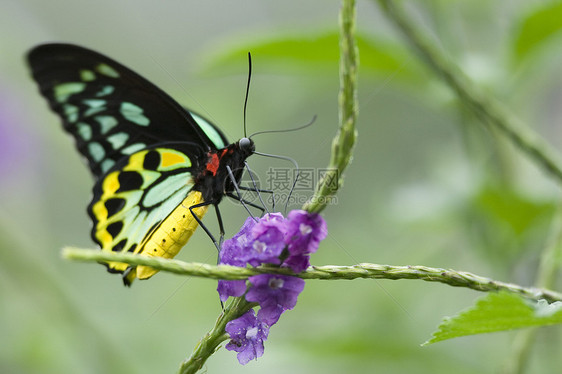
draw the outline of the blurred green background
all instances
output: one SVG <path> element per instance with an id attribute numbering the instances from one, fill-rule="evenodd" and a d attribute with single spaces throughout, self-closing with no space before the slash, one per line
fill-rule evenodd
<path id="1" fill-rule="evenodd" d="M 99 265 L 64 262 L 59 255 L 64 245 L 94 247 L 89 238 L 90 223 L 84 210 L 91 196 L 92 178 L 31 79 L 24 61 L 25 52 L 39 43 L 57 41 L 72 42 L 100 51 L 139 72 L 188 107 L 211 118 L 233 141 L 242 136 L 242 111 L 247 70 L 246 51 L 253 52 L 254 72 L 248 108 L 248 132 L 293 128 L 319 116 L 314 125 L 300 132 L 257 136 L 257 150 L 294 157 L 304 169 L 327 166 L 331 141 L 338 124 L 337 105 L 338 81 L 337 21 L 339 0 L 294 1 L 124 1 L 1 0 L 0 13 L 0 373 L 172 373 L 211 327 L 220 311 L 215 282 L 161 273 L 128 289 Z M 331 233 L 312 260 L 316 265 L 368 262 L 400 265 L 415 264 L 457 269 L 531 286 L 560 191 L 552 180 L 493 132 L 483 128 L 440 81 L 423 67 L 373 2 L 358 2 L 360 58 L 358 145 L 336 203 L 324 212 Z M 443 318 L 471 305 L 480 293 L 421 281 L 348 281 L 309 281 L 294 311 L 287 312 L 271 330 L 264 357 L 243 367 L 238 364 L 234 353 L 221 349 L 206 364 L 207 372 L 252 373 L 369 372 L 404 373 L 498 373 L 509 359 L 515 332 L 476 336 L 420 347 Z M 558 149 L 562 148 L 562 47 L 560 3 L 517 1 L 433 1 L 407 6 L 416 20 L 470 77 L 491 92 Z M 528 372 L 555 373 L 562 363 L 559 353 L 560 328 L 540 331 Z M 201 230 L 177 258 L 215 263 L 217 253 Z M 247 215 L 239 206 L 225 202 L 221 205 L 229 235 L 237 231 Z M 270 166 L 287 167 L 283 162 L 253 156 L 249 161 L 262 178 Z M 205 222 L 214 227 L 211 213 Z"/>

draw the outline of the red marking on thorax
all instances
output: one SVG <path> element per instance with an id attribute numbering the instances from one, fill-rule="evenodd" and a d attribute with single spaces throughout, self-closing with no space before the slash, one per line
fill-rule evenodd
<path id="1" fill-rule="evenodd" d="M 217 172 L 219 166 L 220 160 L 217 154 L 215 153 L 211 153 L 210 155 L 211 159 L 210 160 L 206 165 L 206 170 L 210 171 L 211 172 L 213 176 L 215 176 Z"/>

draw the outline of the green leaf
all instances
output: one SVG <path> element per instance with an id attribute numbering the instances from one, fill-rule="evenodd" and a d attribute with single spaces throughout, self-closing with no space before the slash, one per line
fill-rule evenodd
<path id="1" fill-rule="evenodd" d="M 469 229 L 467 232 L 472 242 L 471 248 L 480 252 L 480 254 L 502 268 L 511 266 L 524 251 L 532 251 L 537 249 L 536 243 L 543 241 L 554 213 L 555 207 L 554 203 L 546 199 L 542 200 L 525 194 L 508 187 L 490 183 L 482 186 L 467 203 L 463 212 L 466 224 Z"/>
<path id="2" fill-rule="evenodd" d="M 515 56 L 518 62 L 530 56 L 552 38 L 556 34 L 562 30 L 562 2 L 556 1 L 539 8 L 526 16 L 520 23 L 518 33 L 515 38 L 513 47 Z"/>
<path id="3" fill-rule="evenodd" d="M 496 227 L 500 224 L 507 225 L 515 236 L 520 236 L 526 232 L 543 217 L 550 217 L 553 212 L 554 208 L 553 204 L 547 201 L 537 201 L 516 191 L 510 189 L 497 187 L 491 185 L 487 185 L 482 187 L 474 199 L 473 205 L 479 214 L 479 218 L 491 227 Z"/>
<path id="4" fill-rule="evenodd" d="M 542 326 L 562 323 L 562 302 L 555 302 L 549 305 L 544 299 L 537 302 L 532 302 L 517 295 L 506 293 L 491 293 L 477 301 L 476 305 L 464 311 L 453 317 L 444 318 L 437 331 L 433 333 L 432 338 L 422 345 L 426 345 L 456 337 L 509 330 L 528 327 Z"/>
<path id="5" fill-rule="evenodd" d="M 339 59 L 339 37 L 337 31 L 327 31 L 314 33 L 282 35 L 264 39 L 245 42 L 241 45 L 224 46 L 209 52 L 203 61 L 202 65 L 204 73 L 212 73 L 228 71 L 244 71 L 247 63 L 245 57 L 249 50 L 252 54 L 254 61 L 259 61 L 259 72 L 268 70 L 275 73 L 284 72 L 299 72 L 307 74 L 337 74 Z M 408 80 L 418 77 L 419 73 L 413 63 L 409 63 L 410 59 L 408 52 L 400 45 L 376 39 L 370 36 L 358 34 L 357 43 L 360 54 L 360 73 L 391 74 L 393 78 L 400 78 Z"/>

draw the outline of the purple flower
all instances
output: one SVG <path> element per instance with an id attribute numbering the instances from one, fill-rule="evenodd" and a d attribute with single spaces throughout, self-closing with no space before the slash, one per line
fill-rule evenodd
<path id="1" fill-rule="evenodd" d="M 295 273 L 299 273 L 307 269 L 310 265 L 309 258 L 309 254 L 314 252 L 318 249 L 319 242 L 325 238 L 327 234 L 327 228 L 326 223 L 320 215 L 313 213 L 309 213 L 303 210 L 294 210 L 289 213 L 287 220 L 287 227 L 286 242 L 288 249 L 289 255 L 282 265 L 292 269 Z"/>
<path id="2" fill-rule="evenodd" d="M 238 234 L 223 243 L 220 255 L 220 264 L 225 264 L 242 267 L 248 265 L 255 266 L 270 264 L 289 267 L 295 272 L 301 272 L 308 267 L 310 254 L 316 251 L 320 242 L 327 236 L 326 222 L 318 215 L 299 210 L 290 212 L 287 220 L 279 213 L 267 214 L 257 222 L 252 217 L 248 218 Z M 226 324 L 226 331 L 230 334 L 231 340 L 226 346 L 227 349 L 236 351 L 239 362 L 243 364 L 263 355 L 264 351 L 263 341 L 267 339 L 269 327 L 276 323 L 284 311 L 293 309 L 296 304 L 298 296 L 304 288 L 304 279 L 282 275 L 263 274 L 249 277 L 249 288 L 244 280 L 219 281 L 218 290 L 221 300 L 225 301 L 231 296 L 238 297 L 245 294 L 246 301 L 258 303 L 260 308 L 256 316 L 252 309 L 241 317 Z"/>
<path id="3" fill-rule="evenodd" d="M 285 247 L 285 221 L 281 215 L 268 214 L 257 223 L 251 230 L 251 241 L 245 248 L 242 258 L 249 264 L 253 266 L 258 266 L 265 263 L 275 264 L 279 265 L 281 261 L 280 256 Z"/>
<path id="4" fill-rule="evenodd" d="M 225 302 L 230 296 L 235 297 L 242 296 L 246 290 L 246 284 L 245 280 L 219 280 L 218 283 L 217 290 L 219 294 L 221 302 Z"/>
<path id="5" fill-rule="evenodd" d="M 251 233 L 253 227 L 257 224 L 253 217 L 248 217 L 239 232 L 231 238 L 223 242 L 219 257 L 219 264 L 226 264 L 236 266 L 245 267 L 246 263 L 242 258 L 247 246 L 251 245 L 252 239 Z"/>
<path id="6" fill-rule="evenodd" d="M 219 264 L 225 264 L 234 266 L 245 267 L 246 263 L 242 258 L 246 247 L 250 242 L 251 238 L 250 236 L 252 227 L 256 225 L 255 221 L 252 217 L 248 217 L 239 232 L 233 237 L 227 240 L 223 243 L 219 257 Z M 220 300 L 224 302 L 231 296 L 236 297 L 242 296 L 246 290 L 246 282 L 243 280 L 219 280 L 217 290 L 220 296 Z"/>
<path id="7" fill-rule="evenodd" d="M 277 212 L 273 212 L 275 213 L 268 213 L 263 216 L 260 220 L 260 222 L 277 222 L 282 224 L 285 220 L 285 219 L 282 214 L 283 213 Z"/>
<path id="8" fill-rule="evenodd" d="M 237 357 L 240 364 L 244 365 L 251 360 L 262 356 L 264 352 L 264 348 L 263 341 L 266 340 L 269 332 L 269 327 L 256 317 L 253 308 L 242 316 L 227 323 L 225 330 L 230 336 L 230 342 L 226 345 L 226 349 L 238 352 Z"/>
<path id="9" fill-rule="evenodd" d="M 309 260 L 310 256 L 306 254 L 297 254 L 295 255 L 290 255 L 283 263 L 282 267 L 288 267 L 295 273 L 299 273 L 305 270 L 311 265 Z"/>
<path id="10" fill-rule="evenodd" d="M 296 304 L 298 295 L 303 291 L 305 282 L 302 279 L 290 276 L 265 274 L 250 277 L 249 280 L 252 285 L 245 296 L 247 301 L 259 303 L 261 308 L 258 312 L 258 318 L 265 323 L 270 326 L 277 322 L 281 314 L 286 310 L 292 309 Z"/>
<path id="11" fill-rule="evenodd" d="M 322 240 L 327 236 L 327 226 L 325 221 L 319 214 L 313 213 L 309 213 L 303 210 L 294 210 L 289 212 L 287 226 L 287 241 L 288 249 L 291 255 L 297 255 L 314 253 L 318 249 L 319 243 Z"/>

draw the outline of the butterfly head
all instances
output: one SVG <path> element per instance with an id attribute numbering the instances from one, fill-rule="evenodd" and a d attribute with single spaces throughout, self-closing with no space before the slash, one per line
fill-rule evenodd
<path id="1" fill-rule="evenodd" d="M 249 156 L 255 152 L 255 143 L 250 138 L 244 137 L 238 141 L 238 146 L 240 150 L 246 157 Z"/>

